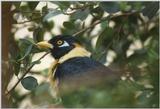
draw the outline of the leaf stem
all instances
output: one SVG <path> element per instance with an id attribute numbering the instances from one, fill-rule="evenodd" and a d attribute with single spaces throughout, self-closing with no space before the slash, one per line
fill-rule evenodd
<path id="1" fill-rule="evenodd" d="M 28 72 L 29 74 L 29 72 L 33 67 L 36 63 L 35 63 L 31 65 L 26 71 L 18 80 L 14 86 L 8 91 L 6 91 L 6 95 L 7 95 L 13 91 L 19 83 L 26 75 Z M 41 57 L 36 61 L 39 61 L 51 52 L 48 52 L 46 53 Z"/>

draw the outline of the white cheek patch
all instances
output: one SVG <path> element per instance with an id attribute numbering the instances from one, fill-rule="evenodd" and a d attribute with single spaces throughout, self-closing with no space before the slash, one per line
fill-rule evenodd
<path id="1" fill-rule="evenodd" d="M 58 47 L 68 47 L 70 45 L 65 41 L 64 40 L 64 44 Z"/>

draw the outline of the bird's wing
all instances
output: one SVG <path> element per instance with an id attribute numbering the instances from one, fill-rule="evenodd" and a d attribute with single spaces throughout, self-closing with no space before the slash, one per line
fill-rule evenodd
<path id="1" fill-rule="evenodd" d="M 106 86 L 111 85 L 116 81 L 119 79 L 119 74 L 115 72 L 114 72 L 110 69 L 102 64 L 94 60 L 89 58 L 90 57 L 77 57 L 68 60 L 58 66 L 55 73 L 55 78 L 58 78 L 59 80 L 59 84 L 62 89 L 60 90 L 65 90 L 77 89 L 85 86 L 89 87 L 87 86 L 93 87 L 99 85 Z"/>

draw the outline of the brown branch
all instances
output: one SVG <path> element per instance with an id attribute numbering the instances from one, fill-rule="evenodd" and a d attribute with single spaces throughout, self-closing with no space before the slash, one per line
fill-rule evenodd
<path id="1" fill-rule="evenodd" d="M 7 91 L 6 95 L 7 95 L 13 91 L 19 83 L 26 75 L 28 72 L 29 74 L 29 72 L 33 67 L 36 63 L 35 63 L 31 65 L 26 71 L 19 79 L 13 87 L 8 91 Z M 36 61 L 39 61 L 51 52 L 48 52 L 46 53 L 41 57 Z"/>
<path id="2" fill-rule="evenodd" d="M 44 16 L 41 16 L 30 20 L 29 20 L 22 22 L 14 23 L 17 24 L 22 24 L 33 21 L 38 20 Z"/>
<path id="3" fill-rule="evenodd" d="M 88 27 L 81 30 L 73 34 L 73 36 L 76 36 L 85 31 L 91 28 L 104 21 L 108 19 L 110 17 L 108 16 L 106 17 L 105 17 L 98 21 L 94 23 Z"/>
<path id="4" fill-rule="evenodd" d="M 90 25 L 90 26 L 83 29 L 73 34 L 73 36 L 76 36 L 85 31 L 103 22 L 107 20 L 108 20 L 118 17 L 123 16 L 127 16 L 138 13 L 136 12 L 130 12 L 132 13 L 128 13 L 116 14 L 118 15 L 111 14 L 108 16 L 102 18 L 96 22 Z"/>
<path id="5" fill-rule="evenodd" d="M 85 5 L 77 7 L 68 7 L 72 10 L 83 9 L 84 9 L 88 7 L 93 6 L 92 4 L 88 4 L 86 5 Z"/>
<path id="6" fill-rule="evenodd" d="M 11 11 L 14 13 L 30 13 L 37 14 L 38 13 L 43 14 L 45 12 L 35 11 L 26 11 L 16 10 Z"/>

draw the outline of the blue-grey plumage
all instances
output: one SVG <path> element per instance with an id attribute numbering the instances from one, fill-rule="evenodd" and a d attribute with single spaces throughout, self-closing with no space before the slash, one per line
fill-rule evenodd
<path id="1" fill-rule="evenodd" d="M 58 79 L 59 83 L 59 87 L 61 87 L 61 91 L 68 90 L 74 90 L 78 89 L 82 87 L 88 86 L 97 87 L 96 85 L 105 85 L 107 86 L 112 85 L 119 79 L 118 75 L 109 68 L 98 62 L 88 57 L 75 57 L 70 59 L 69 59 L 64 62 L 63 63 L 58 65 L 56 69 L 54 79 Z M 100 84 L 101 83 L 103 84 Z"/>
<path id="2" fill-rule="evenodd" d="M 76 58 L 72 58 L 59 65 L 58 66 L 55 73 L 55 78 L 59 78 L 59 80 L 70 77 L 75 76 L 80 76 L 82 74 L 92 71 L 99 70 L 100 67 L 101 70 L 104 69 L 108 71 L 105 73 L 111 73 L 112 71 L 108 68 L 106 67 L 102 64 L 88 57 L 74 57 Z M 98 76 L 98 71 L 97 74 Z"/>

